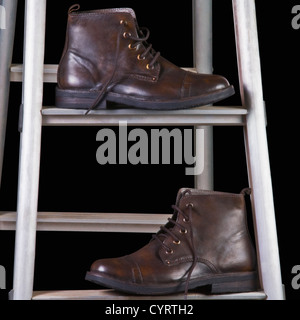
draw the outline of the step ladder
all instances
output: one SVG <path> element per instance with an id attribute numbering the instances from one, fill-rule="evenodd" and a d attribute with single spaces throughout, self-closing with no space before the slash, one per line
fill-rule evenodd
<path id="1" fill-rule="evenodd" d="M 0 212 L 0 230 L 16 230 L 14 277 L 13 289 L 10 295 L 13 300 L 46 299 L 84 299 L 113 300 L 148 299 L 150 297 L 136 297 L 122 295 L 112 290 L 33 292 L 34 267 L 36 234 L 37 230 L 133 232 L 157 232 L 159 225 L 166 223 L 167 215 L 84 213 L 55 213 L 37 212 L 42 126 L 93 126 L 118 125 L 120 121 L 126 120 L 130 126 L 157 125 L 171 126 L 191 125 L 205 129 L 205 153 L 212 161 L 212 126 L 242 126 L 244 130 L 249 179 L 253 192 L 251 196 L 258 258 L 258 266 L 262 291 L 242 294 L 223 295 L 215 297 L 196 293 L 189 293 L 188 299 L 260 299 L 281 300 L 285 298 L 281 277 L 273 197 L 266 130 L 266 121 L 263 97 L 256 17 L 255 0 L 232 0 L 234 16 L 241 93 L 243 107 L 217 107 L 209 106 L 191 110 L 179 111 L 151 111 L 136 110 L 92 111 L 87 117 L 81 110 L 64 110 L 42 106 L 43 82 L 56 82 L 57 65 L 44 65 L 46 0 L 26 0 L 25 17 L 24 65 L 11 65 L 10 76 L 7 72 L 10 66 L 15 16 L 17 0 L 3 1 L 11 28 L 6 33 L 1 30 L 1 58 L 0 79 L 4 79 L 5 90 L 1 94 L 1 119 L 0 154 L 2 162 L 9 81 L 23 81 L 23 115 L 20 154 L 17 212 Z M 212 0 L 193 0 L 195 55 L 196 71 L 210 73 L 212 69 L 211 28 Z M 199 188 L 212 188 L 212 164 L 202 175 L 196 178 L 195 186 Z M 183 295 L 156 297 L 154 299 L 182 299 Z M 2 62 L 3 53 L 7 56 Z M 7 45 L 3 46 L 2 41 L 6 41 Z"/>

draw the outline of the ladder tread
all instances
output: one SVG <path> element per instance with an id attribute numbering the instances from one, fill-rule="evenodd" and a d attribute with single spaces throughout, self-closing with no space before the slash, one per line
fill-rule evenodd
<path id="1" fill-rule="evenodd" d="M 72 291 L 34 291 L 32 300 L 174 300 L 184 300 L 184 294 L 179 294 L 160 296 L 150 297 L 152 296 L 137 296 L 122 294 L 113 290 L 76 290 Z M 266 294 L 262 291 L 242 293 L 225 294 L 217 295 L 211 295 L 193 291 L 188 293 L 187 300 L 266 300 Z"/>
<path id="2" fill-rule="evenodd" d="M 44 126 L 71 126 L 75 125 L 79 126 L 118 125 L 120 121 L 126 121 L 128 125 L 144 125 L 148 126 L 171 125 L 226 125 L 241 126 L 245 125 L 245 118 L 248 113 L 245 108 L 237 106 L 206 106 L 187 110 L 158 111 L 129 109 L 99 110 L 93 110 L 86 116 L 86 110 L 62 109 L 51 107 L 45 107 L 42 109 L 43 123 Z"/>
<path id="3" fill-rule="evenodd" d="M 44 77 L 43 81 L 46 83 L 57 83 L 58 64 L 44 64 Z M 22 82 L 23 80 L 23 64 L 12 64 L 10 68 L 10 81 L 15 82 Z M 188 71 L 196 73 L 196 69 L 194 68 L 182 68 Z"/>
<path id="4" fill-rule="evenodd" d="M 247 115 L 247 109 L 240 106 L 204 106 L 191 109 L 181 110 L 172 110 L 168 111 L 164 110 L 163 111 L 155 110 L 130 109 L 100 110 L 93 110 L 87 115 L 96 115 L 100 116 L 107 115 L 145 115 L 150 116 L 155 115 L 159 116 L 166 115 L 221 115 Z M 81 116 L 86 114 L 86 110 L 76 109 L 66 109 L 58 108 L 54 107 L 44 107 L 42 111 L 42 115 L 46 116 L 51 115 L 70 115 Z"/>
<path id="5" fill-rule="evenodd" d="M 91 213 L 69 212 L 39 212 L 37 218 L 37 231 L 67 231 L 90 232 L 130 232 L 153 233 L 157 232 L 160 226 L 165 224 L 170 216 L 170 214 L 125 213 Z M 15 230 L 17 213 L 15 212 L 0 212 L 0 230 Z"/>

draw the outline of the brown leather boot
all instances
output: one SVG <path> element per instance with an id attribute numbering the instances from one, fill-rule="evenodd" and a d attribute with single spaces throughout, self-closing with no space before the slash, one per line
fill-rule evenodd
<path id="1" fill-rule="evenodd" d="M 211 104 L 226 98 L 234 94 L 234 89 L 225 78 L 216 75 L 198 74 L 185 71 L 166 60 L 147 43 L 150 33 L 147 28 L 139 28 L 134 11 L 128 8 L 110 9 L 82 12 L 77 12 L 79 5 L 70 8 L 69 13 L 65 48 L 60 63 L 58 73 L 58 85 L 56 93 L 56 106 L 60 108 L 97 109 L 103 109 L 108 108 L 108 103 L 129 106 L 135 108 L 159 110 L 184 109 Z"/>
<path id="2" fill-rule="evenodd" d="M 244 292 L 258 289 L 258 284 L 256 270 L 256 255 L 248 231 L 246 218 L 245 195 L 248 189 L 240 194 L 235 194 L 187 189 L 181 189 L 178 194 L 173 216 L 169 221 L 153 238 L 150 243 L 135 253 L 119 258 L 98 260 L 94 262 L 86 276 L 86 279 L 106 287 L 129 293 L 144 295 L 161 295 L 181 292 L 203 286 L 210 286 L 212 293 Z"/>

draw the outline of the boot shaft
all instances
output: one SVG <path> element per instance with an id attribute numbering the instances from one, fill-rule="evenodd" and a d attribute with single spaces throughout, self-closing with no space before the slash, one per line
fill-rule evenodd
<path id="1" fill-rule="evenodd" d="M 69 10 L 68 19 L 66 42 L 68 49 L 84 53 L 86 57 L 90 57 L 91 59 L 109 55 L 115 52 L 117 40 L 121 29 L 120 25 L 125 22 L 127 27 L 133 35 L 137 37 L 136 29 L 135 14 L 133 10 L 129 8 L 118 8 L 116 9 L 108 9 L 89 11 L 75 11 Z"/>
<path id="2" fill-rule="evenodd" d="M 186 213 L 189 212 L 190 221 L 186 221 L 179 213 L 177 217 L 177 223 L 184 227 L 182 231 L 177 225 L 177 234 L 186 234 L 186 238 L 192 235 L 193 244 L 198 258 L 203 259 L 210 262 L 213 267 L 219 272 L 224 272 L 247 271 L 254 270 L 256 266 L 256 257 L 254 249 L 249 233 L 247 225 L 247 216 L 244 193 L 236 194 L 188 189 L 181 189 L 177 198 L 177 205 L 180 210 Z M 191 241 L 181 241 L 181 246 L 176 246 L 175 254 L 167 256 L 167 259 L 171 264 L 179 262 L 178 258 L 191 251 Z"/>
<path id="3" fill-rule="evenodd" d="M 145 50 L 143 43 L 135 48 L 130 47 L 131 43 L 127 38 L 129 37 L 139 38 L 139 33 L 135 14 L 133 10 L 129 8 L 120 8 L 78 12 L 71 8 L 68 15 L 67 30 L 65 46 L 59 67 L 58 78 L 58 84 L 60 88 L 69 89 L 92 89 L 96 91 L 100 89 L 107 78 L 115 72 L 114 81 L 118 81 L 123 77 L 133 77 L 153 81 L 155 80 L 159 72 L 158 68 L 152 70 L 146 69 L 147 61 L 138 63 L 138 51 Z"/>
<path id="4" fill-rule="evenodd" d="M 234 94 L 234 89 L 224 77 L 216 75 L 197 74 L 180 68 L 161 56 L 160 52 L 155 51 L 148 41 L 150 34 L 150 30 L 138 26 L 134 11 L 129 8 L 109 9 L 80 12 L 78 4 L 69 10 L 66 42 L 58 71 L 58 84 L 56 92 L 56 106 L 60 108 L 83 109 L 92 110 L 109 108 L 111 103 L 119 106 L 120 104 L 139 109 L 160 110 L 172 110 L 185 109 L 212 104 Z"/>
<path id="5" fill-rule="evenodd" d="M 178 207 L 182 210 L 187 210 L 187 208 L 191 207 L 193 212 L 192 216 L 193 220 L 192 224 L 194 228 L 201 228 L 201 232 L 205 238 L 210 239 L 212 234 L 214 239 L 218 237 L 222 238 L 224 232 L 228 237 L 230 233 L 234 234 L 242 230 L 247 230 L 247 215 L 245 201 L 245 196 L 243 193 L 237 194 L 191 189 L 184 189 L 180 191 L 181 195 L 178 198 Z"/>

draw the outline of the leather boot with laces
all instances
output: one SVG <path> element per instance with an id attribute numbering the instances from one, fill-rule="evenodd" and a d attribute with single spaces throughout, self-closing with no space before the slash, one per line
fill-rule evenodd
<path id="1" fill-rule="evenodd" d="M 244 292 L 258 290 L 258 283 L 256 269 L 256 255 L 248 232 L 245 201 L 245 194 L 250 192 L 247 188 L 240 194 L 236 194 L 188 189 L 181 189 L 178 194 L 173 216 L 169 220 L 152 239 L 146 246 L 134 253 L 120 258 L 104 259 L 94 262 L 85 278 L 100 285 L 128 293 L 143 295 L 162 295 L 183 292 L 200 287 L 207 286 L 212 293 Z"/>
<path id="2" fill-rule="evenodd" d="M 211 104 L 226 98 L 234 94 L 234 89 L 224 77 L 216 75 L 198 74 L 181 69 L 162 57 L 159 52 L 156 52 L 148 42 L 150 31 L 146 28 L 139 28 L 134 11 L 129 8 L 106 9 L 91 11 L 79 11 L 79 4 L 70 8 L 69 13 L 65 48 L 58 68 L 58 84 L 56 92 L 56 106 L 60 108 L 85 109 L 89 111 L 96 109 L 104 109 L 109 107 L 124 106 L 143 109 L 161 110 L 184 109 Z"/>

